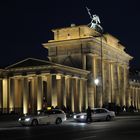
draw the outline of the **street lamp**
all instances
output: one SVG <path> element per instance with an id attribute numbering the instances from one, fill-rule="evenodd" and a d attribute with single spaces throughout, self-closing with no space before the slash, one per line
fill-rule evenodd
<path id="1" fill-rule="evenodd" d="M 97 92 L 98 94 L 97 90 L 98 86 L 100 83 L 100 82 L 99 78 L 95 78 L 97 79 L 94 79 L 95 88 L 96 94 L 95 98 L 96 104 L 96 108 L 97 106 Z"/>
<path id="2" fill-rule="evenodd" d="M 103 44 L 102 40 L 103 34 L 103 28 L 102 28 L 100 33 L 101 43 L 101 55 L 100 53 L 101 57 L 101 91 L 103 96 L 103 87 L 104 89 L 103 85 L 104 87 L 103 82 L 103 48 L 102 50 Z"/>
<path id="3" fill-rule="evenodd" d="M 96 78 L 94 81 L 94 82 L 96 86 L 99 85 L 99 79 Z"/>
<path id="4" fill-rule="evenodd" d="M 86 7 L 88 14 L 91 20 L 91 22 L 87 25 L 90 26 L 91 29 L 93 29 L 99 33 L 99 37 L 101 38 L 101 51 L 100 49 L 101 63 L 100 61 L 101 65 L 100 64 L 101 68 L 101 74 L 100 72 L 101 80 L 100 82 L 101 86 L 101 93 L 103 96 L 103 48 L 102 50 L 103 44 L 102 40 L 103 34 L 103 29 L 101 25 L 99 24 L 101 23 L 98 15 L 94 14 L 92 15 L 89 8 L 87 7 Z M 95 79 L 94 84 L 95 82 L 96 87 L 99 83 L 99 79 Z"/>

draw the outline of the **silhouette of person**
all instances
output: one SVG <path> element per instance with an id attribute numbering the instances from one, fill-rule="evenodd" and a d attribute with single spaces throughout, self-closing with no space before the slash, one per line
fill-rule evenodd
<path id="1" fill-rule="evenodd" d="M 87 115 L 86 122 L 92 122 L 92 120 L 91 109 L 88 105 L 88 107 L 86 111 Z"/>

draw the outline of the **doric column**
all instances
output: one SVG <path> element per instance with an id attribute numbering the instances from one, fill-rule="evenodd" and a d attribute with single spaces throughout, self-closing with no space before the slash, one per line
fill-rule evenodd
<path id="1" fill-rule="evenodd" d="M 79 83 L 80 85 L 79 80 L 77 77 L 73 77 L 71 80 L 71 105 L 72 111 L 77 112 L 79 112 Z"/>
<path id="2" fill-rule="evenodd" d="M 28 82 L 28 78 L 23 78 L 22 84 L 23 94 L 23 113 L 26 114 L 28 113 L 29 99 L 29 89 Z"/>
<path id="3" fill-rule="evenodd" d="M 134 107 L 134 100 L 135 88 L 133 86 L 132 91 L 132 104 Z"/>
<path id="4" fill-rule="evenodd" d="M 51 89 L 52 87 L 51 91 L 52 103 L 53 108 L 54 107 L 58 105 L 57 102 L 57 84 L 56 75 L 52 75 L 52 85 Z"/>
<path id="5" fill-rule="evenodd" d="M 130 98 L 131 104 L 129 105 L 133 105 L 133 88 L 134 87 L 130 86 Z"/>
<path id="6" fill-rule="evenodd" d="M 80 79 L 80 83 L 79 92 L 79 110 L 81 113 L 84 109 L 84 99 L 85 101 L 84 96 L 84 80 L 86 79 Z"/>
<path id="7" fill-rule="evenodd" d="M 137 90 L 137 109 L 139 109 L 139 87 Z"/>
<path id="8" fill-rule="evenodd" d="M 56 84 L 57 84 L 57 106 L 61 108 L 63 104 L 63 88 L 65 88 L 65 82 L 64 82 L 64 79 L 62 78 L 62 75 L 56 75 L 56 81 L 57 83 Z M 63 81 L 63 82 L 62 82 Z M 63 83 L 64 82 L 64 83 Z"/>
<path id="9" fill-rule="evenodd" d="M 138 96 L 138 107 L 140 111 L 140 89 L 139 87 Z"/>
<path id="10" fill-rule="evenodd" d="M 74 85 L 74 110 L 75 112 L 79 112 L 79 79 L 77 77 L 73 79 Z"/>
<path id="11" fill-rule="evenodd" d="M 70 94 L 71 96 L 70 85 L 70 77 L 67 76 L 66 79 L 66 85 L 65 83 L 66 89 L 66 107 L 70 109 L 71 109 L 71 98 Z"/>
<path id="12" fill-rule="evenodd" d="M 106 100 L 106 96 L 105 93 L 106 95 L 105 90 L 105 72 L 104 74 L 105 67 L 104 69 L 105 65 L 103 58 L 102 57 L 101 64 L 102 62 L 101 66 L 102 64 L 101 69 L 101 102 L 100 107 L 102 107 Z M 107 94 L 108 94 L 108 93 L 107 92 Z"/>
<path id="13" fill-rule="evenodd" d="M 108 62 L 108 72 L 109 70 L 108 75 L 108 84 L 109 84 L 107 88 L 107 93 L 108 91 L 107 95 L 107 98 L 108 102 L 112 102 L 112 89 L 111 84 L 112 86 L 111 79 L 111 62 Z"/>
<path id="14" fill-rule="evenodd" d="M 125 66 L 125 78 L 126 76 L 125 83 L 125 102 L 127 107 L 131 106 L 131 87 L 129 81 L 129 70 L 128 66 Z"/>
<path id="15" fill-rule="evenodd" d="M 96 86 L 96 99 L 97 103 L 96 106 L 98 107 L 102 107 L 102 99 L 103 89 L 102 85 L 103 87 L 103 81 L 102 83 L 103 77 L 101 77 L 101 60 L 99 59 L 98 58 L 96 62 L 97 62 L 96 68 L 97 72 L 97 78 L 99 78 L 99 85 Z M 102 74 L 102 76 L 103 76 L 103 75 Z"/>
<path id="16" fill-rule="evenodd" d="M 120 91 L 121 93 L 120 85 L 120 81 L 121 83 L 120 79 L 121 75 L 120 77 L 120 68 L 119 64 L 115 64 L 114 73 L 114 91 L 115 101 L 117 105 L 120 105 Z"/>
<path id="17" fill-rule="evenodd" d="M 66 85 L 65 76 L 61 75 L 57 75 L 56 77 L 57 83 L 57 102 L 59 107 L 62 108 L 63 104 L 66 108 Z"/>
<path id="18" fill-rule="evenodd" d="M 42 78 L 43 77 L 39 76 L 37 78 L 37 110 L 41 110 L 42 109 L 43 101 L 43 88 L 42 84 L 43 86 Z"/>
<path id="19" fill-rule="evenodd" d="M 8 113 L 8 103 L 9 105 L 8 100 L 9 102 L 8 91 L 9 85 L 8 80 L 9 79 L 5 78 L 3 80 L 3 89 L 2 87 L 3 91 L 3 113 Z"/>
<path id="20" fill-rule="evenodd" d="M 92 83 L 88 83 L 88 106 L 92 107 L 93 109 L 94 105 L 94 85 Z"/>
<path id="21" fill-rule="evenodd" d="M 140 111 L 140 88 L 138 88 L 138 108 Z"/>
<path id="22" fill-rule="evenodd" d="M 136 107 L 138 110 L 138 88 L 136 88 Z"/>
<path id="23" fill-rule="evenodd" d="M 75 87 L 74 83 L 74 79 L 72 77 L 70 80 L 70 97 L 71 107 L 71 111 L 74 112 L 75 111 L 74 108 L 74 85 Z"/>
<path id="24" fill-rule="evenodd" d="M 126 86 L 125 81 L 126 79 L 125 74 L 125 70 L 123 66 L 121 66 L 123 65 L 119 66 L 119 84 L 120 94 L 119 99 L 120 97 L 120 105 L 123 106 L 125 105 L 125 94 Z"/>
<path id="25" fill-rule="evenodd" d="M 131 106 L 131 87 L 127 88 L 127 89 L 126 93 L 127 91 L 126 96 L 126 106 L 129 107 Z"/>
<path id="26" fill-rule="evenodd" d="M 82 66 L 84 67 L 82 67 L 85 71 L 86 69 L 86 60 L 87 62 L 86 58 L 86 54 L 83 54 L 82 57 Z"/>
<path id="27" fill-rule="evenodd" d="M 97 77 L 97 61 L 96 63 L 97 59 L 97 56 L 93 56 L 92 63 L 92 67 L 93 81 L 92 82 L 93 86 L 92 84 L 93 90 L 92 88 L 93 94 L 93 100 L 92 107 L 95 107 L 97 103 L 96 97 L 97 99 L 97 93 L 96 86 L 94 82 L 95 78 L 96 79 L 100 77 Z"/>
<path id="28" fill-rule="evenodd" d="M 79 112 L 81 112 L 83 108 L 82 109 L 83 104 L 83 100 L 82 95 L 83 97 L 82 84 L 82 79 L 79 79 Z"/>
<path id="29" fill-rule="evenodd" d="M 3 100 L 2 87 L 2 79 L 0 79 L 0 111 L 2 111 L 3 105 Z"/>
<path id="30" fill-rule="evenodd" d="M 136 108 L 137 102 L 137 88 L 135 86 L 134 91 L 134 105 Z"/>
<path id="31" fill-rule="evenodd" d="M 15 99 L 14 95 L 15 90 L 14 86 L 15 88 L 14 83 L 15 83 L 14 79 L 10 78 L 9 81 L 9 109 L 10 113 L 12 111 L 14 111 L 14 97 Z"/>
<path id="32" fill-rule="evenodd" d="M 47 75 L 47 106 L 52 106 L 52 94 L 51 96 L 52 90 L 52 75 L 50 74 L 51 75 Z"/>
<path id="33" fill-rule="evenodd" d="M 31 109 L 31 113 L 35 113 L 37 109 L 37 77 L 35 76 L 33 77 L 31 77 L 31 94 L 30 101 Z"/>
<path id="34" fill-rule="evenodd" d="M 114 82 L 115 77 L 114 72 L 114 64 L 112 63 L 110 63 L 110 77 L 111 83 L 110 81 L 111 91 L 111 102 L 114 103 L 115 103 L 115 89 L 114 91 L 115 87 L 115 82 L 114 84 L 115 80 Z"/>
<path id="35" fill-rule="evenodd" d="M 128 94 L 129 80 L 129 71 L 128 66 L 124 66 L 124 105 L 126 105 L 127 98 Z"/>
<path id="36" fill-rule="evenodd" d="M 97 68 L 96 58 L 97 57 L 93 55 L 92 57 L 90 56 L 89 55 L 89 59 L 92 59 L 91 64 L 92 62 L 91 67 L 91 68 L 89 66 L 89 71 L 91 69 L 91 73 L 89 82 L 88 83 L 88 106 L 93 107 L 91 108 L 95 107 L 96 101 L 96 86 L 94 82 L 94 81 L 97 77 L 96 66 Z"/>
<path id="37" fill-rule="evenodd" d="M 21 102 L 23 101 L 22 96 L 22 92 L 21 79 L 17 78 L 14 78 L 14 105 L 15 111 L 16 113 L 21 112 L 22 106 L 23 103 Z"/>
<path id="38" fill-rule="evenodd" d="M 108 61 L 104 61 L 104 90 L 103 99 L 103 103 L 108 104 L 106 103 L 111 103 L 111 72 L 110 63 Z"/>
<path id="39" fill-rule="evenodd" d="M 92 63 L 96 62 L 94 60 L 94 56 L 90 55 L 87 55 L 87 63 L 86 61 L 87 65 L 87 70 L 91 71 L 90 78 L 89 76 L 87 91 L 88 89 L 88 105 L 91 107 L 95 106 L 94 105 L 94 64 Z"/>
<path id="40" fill-rule="evenodd" d="M 56 107 L 58 105 L 57 102 L 57 84 L 56 75 L 54 74 L 50 75 L 52 74 L 48 75 L 47 76 L 47 105 L 50 106 Z"/>
<path id="41" fill-rule="evenodd" d="M 127 92 L 128 82 L 129 81 L 128 76 L 127 70 L 127 66 L 123 66 L 123 73 L 124 83 L 123 92 L 122 105 L 124 106 L 125 105 L 126 107 L 126 98 L 127 94 L 126 96 Z"/>
<path id="42" fill-rule="evenodd" d="M 62 96 L 61 94 L 62 98 L 61 96 L 62 101 L 61 99 L 62 105 L 60 106 L 64 105 L 66 108 L 66 79 L 64 75 L 62 75 L 61 80 L 61 87 L 62 93 L 61 91 Z"/>
<path id="43" fill-rule="evenodd" d="M 84 105 L 83 109 L 86 110 L 88 106 L 88 100 L 87 87 L 87 80 L 85 80 L 87 79 L 83 80 L 83 89 L 84 87 L 83 93 Z"/>

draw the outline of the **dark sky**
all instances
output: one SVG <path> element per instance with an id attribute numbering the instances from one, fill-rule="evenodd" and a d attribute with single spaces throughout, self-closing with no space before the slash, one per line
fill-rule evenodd
<path id="1" fill-rule="evenodd" d="M 126 52 L 127 52 L 134 57 L 133 61 L 131 63 L 131 67 L 140 68 L 139 58 L 140 52 L 140 47 L 139 43 L 140 39 L 140 7 L 139 0 L 8 0 L 1 0 L 0 3 L 0 49 L 1 47 L 0 56 L 0 68 L 16 62 L 28 57 L 32 57 L 44 59 L 47 59 L 47 51 L 43 48 L 41 44 L 53 38 L 52 34 L 51 29 L 55 28 L 64 27 L 70 26 L 71 23 L 78 25 L 88 24 L 90 21 L 89 17 L 85 8 L 87 5 L 91 10 L 92 14 L 97 14 L 100 18 L 102 27 L 104 28 L 104 31 L 109 33 L 113 35 L 118 38 L 123 45 L 126 46 Z"/>

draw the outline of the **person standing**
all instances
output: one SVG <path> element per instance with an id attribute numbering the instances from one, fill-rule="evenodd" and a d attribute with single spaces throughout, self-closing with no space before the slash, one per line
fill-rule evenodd
<path id="1" fill-rule="evenodd" d="M 88 107 L 86 111 L 87 115 L 86 122 L 92 122 L 92 118 L 91 109 L 88 105 Z"/>

